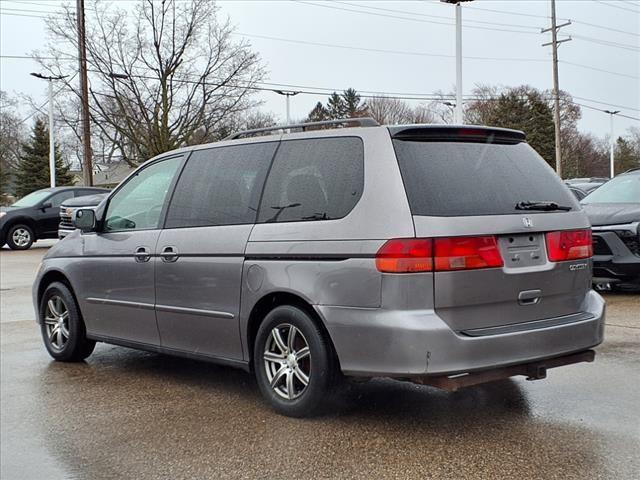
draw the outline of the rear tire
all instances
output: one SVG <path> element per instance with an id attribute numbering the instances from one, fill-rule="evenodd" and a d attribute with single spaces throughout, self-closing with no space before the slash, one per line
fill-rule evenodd
<path id="1" fill-rule="evenodd" d="M 309 314 L 297 307 L 286 305 L 275 308 L 266 315 L 258 330 L 254 347 L 253 361 L 257 382 L 263 396 L 278 413 L 293 417 L 302 417 L 313 416 L 319 412 L 331 390 L 332 382 L 335 376 L 336 364 L 332 348 L 324 333 Z"/>
<path id="2" fill-rule="evenodd" d="M 17 224 L 10 227 L 7 235 L 6 242 L 12 250 L 25 250 L 30 248 L 34 242 L 35 239 L 33 230 L 28 226 L 23 224 Z"/>
<path id="3" fill-rule="evenodd" d="M 47 287 L 40 302 L 39 315 L 42 336 L 46 349 L 55 360 L 66 362 L 78 362 L 83 360 L 91 354 L 95 347 L 95 341 L 87 339 L 85 326 L 75 299 L 67 286 L 59 282 L 54 282 Z"/>

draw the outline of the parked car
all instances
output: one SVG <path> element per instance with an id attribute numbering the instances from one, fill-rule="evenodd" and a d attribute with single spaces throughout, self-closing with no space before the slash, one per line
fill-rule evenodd
<path id="1" fill-rule="evenodd" d="M 98 194 L 72 198 L 63 202 L 59 212 L 60 222 L 58 228 L 58 238 L 63 238 L 74 230 L 73 217 L 75 211 L 81 208 L 94 208 L 98 206 L 100 202 L 106 198 L 107 193 L 100 193 Z"/>
<path id="2" fill-rule="evenodd" d="M 598 188 L 609 180 L 608 178 L 600 177 L 591 177 L 589 178 L 578 178 L 565 180 L 565 182 L 574 193 L 575 194 L 579 194 L 579 192 L 576 192 L 572 189 L 577 189 L 584 192 L 585 196 Z"/>
<path id="3" fill-rule="evenodd" d="M 567 185 L 569 189 L 574 195 L 578 201 L 582 200 L 587 194 L 586 192 L 579 188 L 575 186 L 569 184 Z"/>
<path id="4" fill-rule="evenodd" d="M 76 230 L 47 252 L 35 281 L 33 293 L 45 347 L 56 361 L 80 361 L 90 355 L 97 341 L 211 361 L 252 370 L 263 396 L 278 412 L 296 417 L 315 413 L 342 377 L 392 377 L 451 390 L 514 375 L 543 379 L 548 368 L 594 359 L 593 347 L 603 341 L 604 301 L 591 287 L 592 238 L 588 220 L 579 205 L 545 161 L 526 143 L 523 132 L 494 128 L 428 125 L 385 127 L 368 118 L 287 126 L 288 133 L 278 127 L 234 134 L 226 141 L 171 151 L 146 162 L 96 209 L 79 209 L 75 215 Z"/>
<path id="5" fill-rule="evenodd" d="M 592 225 L 594 246 L 594 283 L 599 289 L 622 288 L 640 288 L 640 168 L 617 176 L 583 199 L 581 203 Z"/>
<path id="6" fill-rule="evenodd" d="M 9 207 L 0 207 L 0 246 L 7 244 L 11 249 L 18 250 L 28 249 L 37 240 L 49 238 L 58 238 L 59 208 L 63 201 L 79 196 L 108 191 L 104 189 L 85 187 L 54 187 L 40 190 L 33 192 L 19 200 Z"/>

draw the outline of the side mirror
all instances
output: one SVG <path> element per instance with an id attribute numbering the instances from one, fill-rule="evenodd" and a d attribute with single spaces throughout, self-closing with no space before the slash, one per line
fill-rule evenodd
<path id="1" fill-rule="evenodd" d="M 46 202 L 41 205 L 41 208 L 43 211 L 47 209 L 52 208 L 52 203 L 50 202 Z"/>
<path id="2" fill-rule="evenodd" d="M 75 228 L 79 229 L 83 232 L 94 232 L 96 228 L 96 218 L 94 210 L 90 209 L 78 209 L 74 214 L 73 223 Z"/>

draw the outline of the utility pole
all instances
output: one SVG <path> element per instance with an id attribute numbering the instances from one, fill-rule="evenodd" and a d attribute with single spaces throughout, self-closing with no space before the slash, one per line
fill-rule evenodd
<path id="1" fill-rule="evenodd" d="M 299 91 L 290 91 L 274 90 L 274 92 L 280 95 L 282 95 L 286 97 L 286 124 L 289 125 L 291 124 L 290 111 L 290 97 L 296 95 L 300 93 Z"/>
<path id="2" fill-rule="evenodd" d="M 78 50 L 80 81 L 81 107 L 82 140 L 83 148 L 83 163 L 82 167 L 83 173 L 83 178 L 85 186 L 93 186 L 92 152 L 91 143 L 90 122 L 88 92 L 88 84 L 86 54 L 86 47 L 84 5 L 84 0 L 76 0 L 76 9 L 78 41 Z"/>
<path id="3" fill-rule="evenodd" d="M 562 177 L 561 142 L 560 107 L 559 86 L 558 61 L 558 48 L 559 44 L 570 41 L 571 37 L 561 40 L 557 39 L 558 30 L 572 23 L 569 21 L 561 25 L 557 25 L 556 16 L 555 0 L 551 0 L 551 14 L 552 24 L 550 28 L 540 30 L 543 33 L 551 31 L 552 35 L 552 41 L 541 46 L 552 45 L 553 61 L 553 83 L 554 105 L 555 146 L 556 158 L 556 172 L 561 179 Z"/>
<path id="4" fill-rule="evenodd" d="M 454 113 L 454 123 L 459 125 L 463 123 L 463 96 L 462 73 L 462 9 L 461 2 L 473 0 L 441 0 L 441 2 L 446 3 L 455 4 L 456 45 L 456 101 Z"/>
<path id="5" fill-rule="evenodd" d="M 52 188 L 56 186 L 55 167 L 55 150 L 54 127 L 53 104 L 53 80 L 59 80 L 65 78 L 65 76 L 47 76 L 37 73 L 30 73 L 30 75 L 48 81 L 48 100 L 49 106 L 48 110 L 49 118 L 49 159 L 50 181 L 50 187 Z"/>
<path id="6" fill-rule="evenodd" d="M 613 178 L 615 175 L 614 152 L 615 151 L 614 128 L 614 115 L 620 113 L 620 111 L 616 111 L 604 110 L 604 112 L 610 115 L 610 178 Z"/>

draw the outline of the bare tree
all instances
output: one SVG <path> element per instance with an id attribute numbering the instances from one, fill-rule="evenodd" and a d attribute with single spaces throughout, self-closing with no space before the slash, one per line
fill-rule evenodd
<path id="1" fill-rule="evenodd" d="M 379 123 L 388 125 L 397 124 L 422 124 L 435 123 L 435 117 L 430 106 L 421 104 L 413 108 L 406 102 L 400 99 L 380 96 L 372 98 L 367 101 L 367 113 Z"/>
<path id="2" fill-rule="evenodd" d="M 90 115 L 94 127 L 119 150 L 125 161 L 134 164 L 160 153 L 188 144 L 196 132 L 206 137 L 210 135 L 229 117 L 245 111 L 257 105 L 252 99 L 252 87 L 264 77 L 264 70 L 258 55 L 251 50 L 246 42 L 233 40 L 233 29 L 228 20 L 221 20 L 213 0 L 165 1 L 140 0 L 131 11 L 98 0 L 90 3 L 87 19 L 87 55 L 90 89 Z M 51 18 L 48 26 L 51 39 L 46 56 L 56 60 L 42 60 L 42 64 L 53 74 L 66 74 L 78 68 L 75 58 L 77 43 L 74 12 L 67 7 L 64 15 Z M 68 93 L 77 99 L 79 88 L 69 81 Z M 70 123 L 77 122 L 76 111 L 69 108 Z"/>

